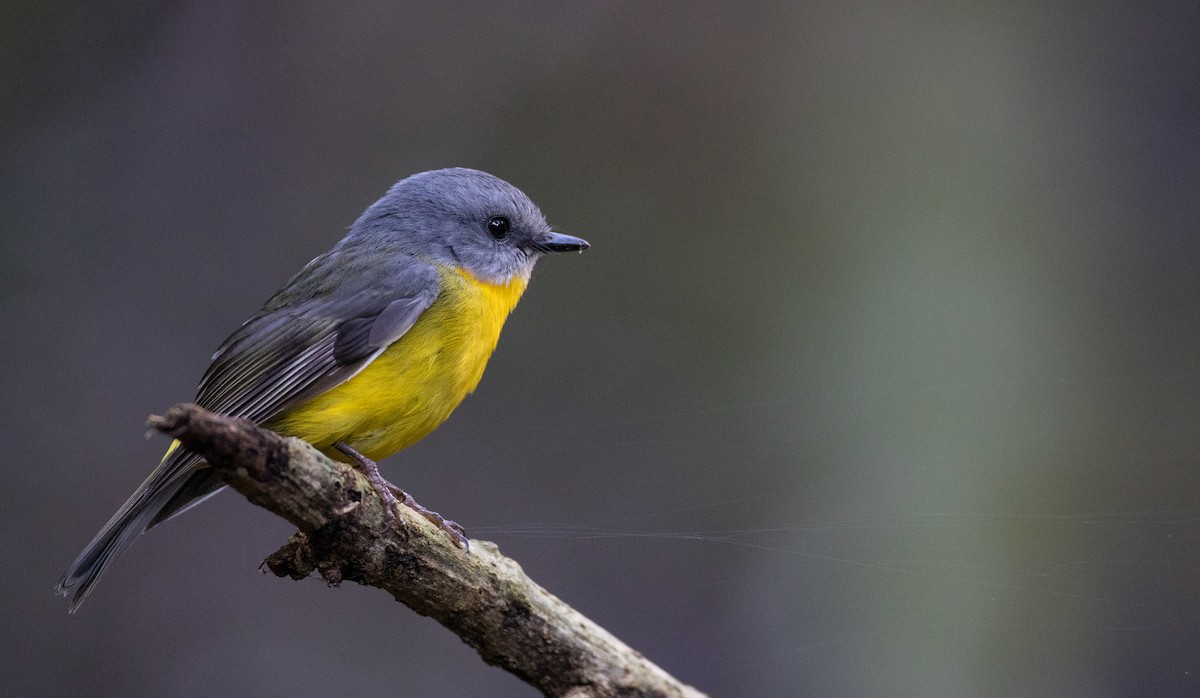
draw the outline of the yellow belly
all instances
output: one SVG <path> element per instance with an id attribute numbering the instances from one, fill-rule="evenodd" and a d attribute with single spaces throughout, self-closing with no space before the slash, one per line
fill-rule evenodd
<path id="1" fill-rule="evenodd" d="M 462 270 L 440 268 L 441 293 L 410 330 L 353 378 L 279 415 L 268 425 L 276 431 L 308 441 L 334 458 L 346 459 L 331 446 L 341 440 L 370 459 L 379 460 L 416 442 L 440 425 L 479 382 L 487 361 L 495 348 L 503 324 L 525 289 L 526 279 L 515 279 L 504 285 L 485 284 Z"/>

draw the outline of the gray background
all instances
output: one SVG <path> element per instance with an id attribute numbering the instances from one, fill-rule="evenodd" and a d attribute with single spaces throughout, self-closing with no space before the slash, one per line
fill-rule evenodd
<path id="1" fill-rule="evenodd" d="M 0 20 L 2 410 L 7 457 L 0 497 L 3 692 L 27 695 L 532 695 L 530 688 L 484 664 L 453 635 L 370 589 L 278 580 L 255 569 L 291 530 L 230 493 L 147 535 L 123 557 L 75 617 L 50 589 L 70 560 L 159 459 L 166 439 L 142 439 L 145 415 L 190 397 L 214 347 L 302 264 L 335 242 L 360 211 L 402 175 L 451 164 L 486 168 L 527 190 L 557 227 L 590 238 L 594 250 L 543 262 L 476 394 L 432 437 L 383 464 L 387 475 L 517 559 L 534 578 L 678 676 L 717 695 L 1176 695 L 1200 693 L 1200 429 L 1200 230 L 1200 40 L 1195 3 L 1048 9 L 1044 3 L 476 3 L 73 3 L 5 2 Z"/>

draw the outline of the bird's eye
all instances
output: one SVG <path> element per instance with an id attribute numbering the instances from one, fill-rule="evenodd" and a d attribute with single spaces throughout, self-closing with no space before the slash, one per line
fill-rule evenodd
<path id="1" fill-rule="evenodd" d="M 510 229 L 510 222 L 508 218 L 501 216 L 495 216 L 488 219 L 487 226 L 488 231 L 492 237 L 498 240 L 502 239 L 506 236 Z"/>

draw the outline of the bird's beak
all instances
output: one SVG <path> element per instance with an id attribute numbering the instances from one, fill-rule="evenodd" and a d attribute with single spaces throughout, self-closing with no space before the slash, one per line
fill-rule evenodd
<path id="1" fill-rule="evenodd" d="M 550 232 L 545 238 L 536 244 L 536 248 L 542 252 L 552 252 L 581 251 L 589 248 L 590 246 L 588 242 L 580 238 L 573 236 L 555 232 Z"/>

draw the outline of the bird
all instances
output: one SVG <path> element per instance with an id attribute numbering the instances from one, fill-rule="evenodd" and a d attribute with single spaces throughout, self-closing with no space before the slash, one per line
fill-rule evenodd
<path id="1" fill-rule="evenodd" d="M 195 403 L 212 412 L 246 419 L 283 435 L 300 438 L 332 458 L 361 467 L 386 505 L 389 521 L 395 524 L 396 495 L 466 548 L 463 528 L 420 506 L 379 474 L 375 462 L 415 443 L 438 427 L 479 383 L 506 320 L 527 287 L 535 262 L 547 254 L 588 249 L 588 241 L 552 229 L 539 209 L 521 190 L 494 175 L 468 168 L 447 168 L 414 174 L 396 183 L 358 218 L 339 242 L 304 266 L 219 346 L 197 389 Z M 143 532 L 193 507 L 225 486 L 216 470 L 175 441 L 157 466 L 81 552 L 56 586 L 56 593 L 70 597 L 70 612 L 76 611 L 112 562 Z"/>

